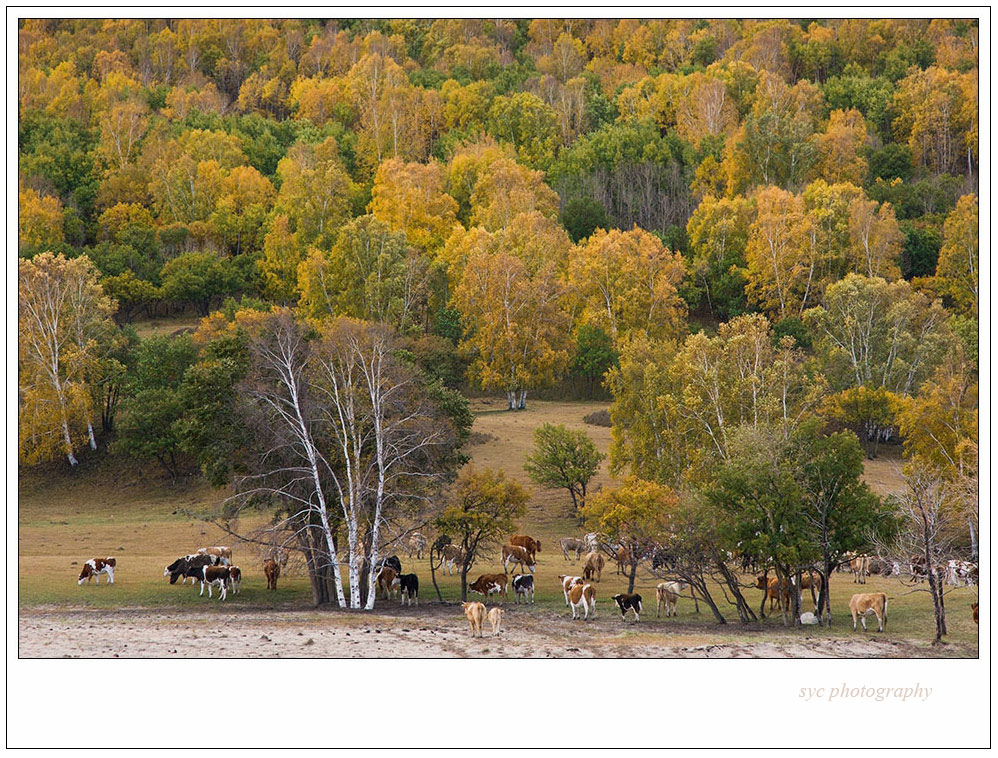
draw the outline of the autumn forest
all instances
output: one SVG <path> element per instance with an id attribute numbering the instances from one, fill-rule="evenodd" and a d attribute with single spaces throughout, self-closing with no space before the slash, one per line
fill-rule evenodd
<path id="1" fill-rule="evenodd" d="M 861 464 L 884 444 L 902 444 L 915 508 L 935 497 L 948 548 L 976 554 L 978 367 L 978 26 L 976 20 L 471 20 L 49 20 L 22 20 L 18 33 L 19 459 L 23 465 L 75 465 L 96 453 L 155 464 L 165 477 L 200 476 L 221 487 L 252 472 L 288 502 L 338 490 L 345 508 L 415 513 L 459 468 L 472 423 L 466 396 L 489 393 L 514 414 L 541 396 L 606 398 L 614 431 L 609 463 L 627 483 L 587 508 L 591 524 L 640 500 L 696 522 L 739 501 L 748 509 L 717 527 L 721 542 L 751 535 L 748 490 L 780 491 L 779 507 L 810 497 L 820 512 L 826 475 L 842 483 L 844 521 L 834 555 L 862 547 L 875 521 L 894 545 L 908 522 L 857 485 Z M 201 316 L 195 327 L 139 338 L 138 323 Z M 788 572 L 806 551 L 780 529 L 759 552 L 785 539 Z M 354 420 L 344 420 L 343 392 L 364 398 Z M 312 478 L 276 481 L 297 465 Z M 353 462 L 367 479 L 337 478 Z"/>

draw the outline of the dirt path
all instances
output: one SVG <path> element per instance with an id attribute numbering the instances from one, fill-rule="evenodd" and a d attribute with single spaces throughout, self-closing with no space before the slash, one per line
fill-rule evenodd
<path id="1" fill-rule="evenodd" d="M 339 658 L 576 657 L 782 658 L 787 657 L 921 657 L 938 655 L 938 651 L 882 636 L 858 636 L 854 639 L 821 638 L 804 633 L 783 635 L 770 629 L 750 632 L 733 628 L 711 636 L 702 628 L 677 623 L 668 634 L 621 622 L 619 617 L 604 614 L 593 623 L 573 622 L 567 615 L 507 606 L 505 627 L 500 637 L 471 638 L 459 606 L 400 609 L 394 615 L 325 611 L 214 608 L 201 612 L 143 609 L 98 610 L 77 608 L 32 608 L 19 611 L 19 656 L 27 658 L 180 658 Z M 972 656 L 976 653 L 953 646 L 944 654 Z"/>

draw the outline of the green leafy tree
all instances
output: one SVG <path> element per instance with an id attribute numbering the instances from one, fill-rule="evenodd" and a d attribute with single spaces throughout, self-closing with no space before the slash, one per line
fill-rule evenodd
<path id="1" fill-rule="evenodd" d="M 246 284 L 237 267 L 235 259 L 223 259 L 212 253 L 191 252 L 183 254 L 167 262 L 162 269 L 161 276 L 162 281 L 161 292 L 165 299 L 194 304 L 198 315 L 207 316 L 212 304 L 228 295 L 237 294 L 245 288 Z"/>
<path id="2" fill-rule="evenodd" d="M 598 451 L 595 444 L 584 431 L 569 430 L 563 425 L 546 423 L 534 430 L 534 448 L 528 455 L 524 467 L 533 482 L 541 486 L 567 489 L 572 501 L 573 513 L 578 514 L 581 508 L 585 505 L 588 485 L 606 456 Z"/>
<path id="3" fill-rule="evenodd" d="M 570 367 L 571 376 L 583 379 L 587 386 L 587 396 L 591 398 L 595 393 L 596 388 L 602 381 L 608 370 L 617 365 L 619 354 L 614 348 L 611 337 L 599 326 L 588 324 L 581 324 L 577 330 L 575 351 Z"/>

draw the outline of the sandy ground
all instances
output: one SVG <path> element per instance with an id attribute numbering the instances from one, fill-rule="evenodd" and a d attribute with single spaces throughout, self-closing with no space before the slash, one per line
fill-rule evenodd
<path id="1" fill-rule="evenodd" d="M 757 658 L 834 657 L 918 657 L 939 655 L 938 651 L 891 639 L 888 635 L 859 634 L 853 639 L 820 638 L 804 632 L 781 637 L 778 629 L 755 630 L 761 640 L 752 642 L 752 631 L 735 627 L 706 636 L 703 627 L 677 623 L 664 633 L 659 625 L 625 623 L 604 608 L 595 622 L 572 621 L 566 613 L 506 606 L 505 626 L 499 637 L 471 638 L 460 607 L 432 605 L 397 610 L 393 615 L 332 611 L 212 608 L 208 611 L 132 609 L 107 610 L 52 608 L 20 609 L 18 653 L 21 658 L 327 658 L 396 658 L 511 657 L 518 658 L 601 657 Z M 945 655 L 974 655 L 951 644 Z M 725 638 L 727 634 L 738 635 L 738 640 Z"/>

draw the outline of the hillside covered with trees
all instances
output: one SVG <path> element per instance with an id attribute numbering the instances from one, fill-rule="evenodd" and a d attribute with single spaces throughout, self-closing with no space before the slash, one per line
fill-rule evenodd
<path id="1" fill-rule="evenodd" d="M 90 449 L 158 463 L 171 478 L 196 470 L 218 485 L 250 472 L 281 498 L 289 519 L 317 493 L 336 491 L 345 508 L 419 510 L 436 484 L 452 480 L 472 421 L 462 391 L 502 393 L 511 411 L 528 407 L 530 392 L 611 393 L 614 434 L 611 464 L 643 492 L 652 484 L 731 508 L 771 470 L 794 491 L 775 496 L 783 508 L 806 490 L 820 512 L 824 476 L 857 475 L 856 438 L 871 458 L 881 441 L 901 435 L 908 458 L 961 503 L 952 523 L 976 530 L 978 313 L 978 26 L 975 20 L 159 20 L 24 20 L 18 34 L 19 456 L 23 465 L 62 459 L 73 465 Z M 194 333 L 138 340 L 132 321 L 184 313 L 205 317 Z M 848 444 L 820 431 L 829 421 L 855 432 Z M 872 509 L 863 493 L 848 491 L 855 509 Z"/>

